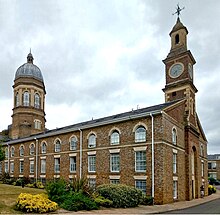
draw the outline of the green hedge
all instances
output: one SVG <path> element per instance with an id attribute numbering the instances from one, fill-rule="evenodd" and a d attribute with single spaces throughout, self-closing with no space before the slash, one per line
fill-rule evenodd
<path id="1" fill-rule="evenodd" d="M 142 199 L 142 195 L 143 195 L 141 191 L 133 187 L 121 184 L 105 184 L 97 187 L 97 191 L 99 194 L 100 195 L 107 199 L 111 200 L 113 203 L 113 207 L 117 208 L 136 207 L 140 203 Z"/>

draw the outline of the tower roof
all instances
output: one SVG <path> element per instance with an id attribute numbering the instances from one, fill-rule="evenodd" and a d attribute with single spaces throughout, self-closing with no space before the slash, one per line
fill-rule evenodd
<path id="1" fill-rule="evenodd" d="M 180 20 L 179 16 L 177 19 L 177 21 L 172 30 L 170 33 L 170 37 L 172 33 L 177 31 L 181 29 L 185 29 L 187 34 L 188 34 L 188 30 L 187 29 L 182 23 Z"/>
<path id="2" fill-rule="evenodd" d="M 27 57 L 27 63 L 24 64 L 19 67 L 16 72 L 15 76 L 15 80 L 19 78 L 20 77 L 36 78 L 37 79 L 43 82 L 43 77 L 41 71 L 37 66 L 33 64 L 33 60 L 34 60 L 33 56 L 30 51 Z"/>

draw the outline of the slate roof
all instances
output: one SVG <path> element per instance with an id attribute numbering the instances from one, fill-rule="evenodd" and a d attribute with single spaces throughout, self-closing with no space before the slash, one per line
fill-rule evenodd
<path id="1" fill-rule="evenodd" d="M 208 155 L 208 160 L 220 160 L 220 154 L 214 154 L 212 155 Z"/>
<path id="2" fill-rule="evenodd" d="M 67 126 L 50 130 L 48 130 L 42 133 L 32 135 L 32 136 L 15 140 L 8 141 L 11 143 L 20 142 L 25 141 L 32 140 L 36 137 L 37 138 L 42 138 L 59 134 L 61 134 L 81 129 L 90 128 L 102 125 L 114 123 L 121 121 L 129 120 L 129 119 L 142 117 L 151 115 L 150 114 L 150 113 L 155 114 L 159 114 L 163 110 L 176 103 L 180 101 L 181 100 L 177 100 L 175 101 L 169 102 L 152 106 L 135 110 L 105 117 L 96 119 L 93 119 L 88 121 L 82 122 Z"/>

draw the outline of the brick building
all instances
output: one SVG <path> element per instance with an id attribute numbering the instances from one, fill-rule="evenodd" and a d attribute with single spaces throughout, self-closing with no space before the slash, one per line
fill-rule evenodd
<path id="1" fill-rule="evenodd" d="M 136 187 L 155 198 L 155 203 L 162 204 L 175 201 L 188 200 L 200 197 L 200 186 L 205 185 L 205 194 L 207 195 L 207 147 L 207 141 L 198 117 L 196 110 L 195 95 L 197 90 L 194 84 L 194 72 L 193 67 L 195 60 L 187 46 L 187 37 L 188 31 L 179 18 L 170 33 L 171 41 L 171 49 L 164 61 L 166 82 L 163 91 L 165 95 L 165 103 L 124 113 L 84 122 L 52 130 L 45 130 L 44 100 L 46 92 L 40 69 L 33 64 L 33 56 L 29 53 L 27 63 L 17 70 L 14 83 L 14 105 L 12 118 L 13 123 L 10 132 L 10 140 L 4 143 L 7 157 L 0 167 L 1 172 L 5 171 L 10 173 L 11 177 L 28 177 L 34 180 L 40 180 L 44 182 L 48 179 L 58 178 L 62 177 L 67 180 L 77 177 L 87 177 L 91 186 L 99 185 L 103 183 L 122 183 Z"/>
<path id="2" fill-rule="evenodd" d="M 213 178 L 219 180 L 220 178 L 220 154 L 214 154 L 212 155 L 208 155 L 208 177 Z"/>

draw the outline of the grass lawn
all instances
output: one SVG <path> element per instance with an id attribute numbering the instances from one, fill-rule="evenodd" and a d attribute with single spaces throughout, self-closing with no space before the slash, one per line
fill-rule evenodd
<path id="1" fill-rule="evenodd" d="M 23 188 L 20 186 L 16 186 L 4 184 L 0 184 L 0 214 L 7 214 L 11 213 L 12 215 L 14 213 L 18 214 L 19 212 L 20 211 L 15 211 L 14 208 L 16 201 L 17 198 L 20 193 L 27 193 L 34 194 L 45 193 L 46 191 L 41 189 L 29 188 L 25 187 Z"/>

